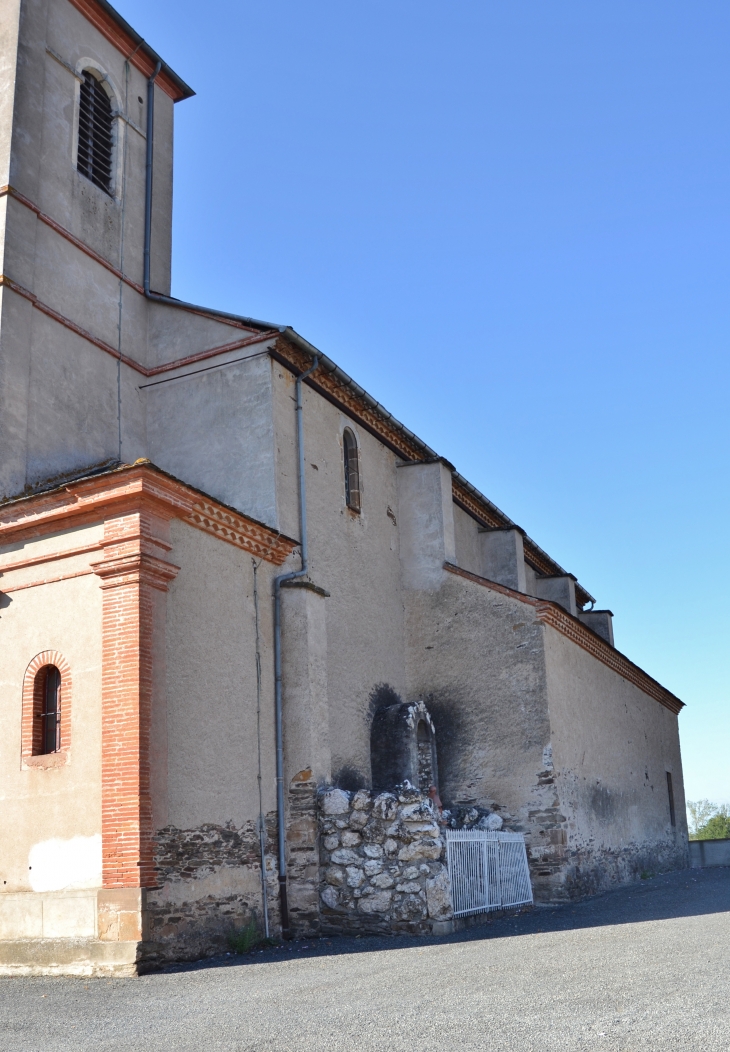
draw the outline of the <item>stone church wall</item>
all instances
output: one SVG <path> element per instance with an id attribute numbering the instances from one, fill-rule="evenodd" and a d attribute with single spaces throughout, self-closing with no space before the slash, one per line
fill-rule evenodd
<path id="1" fill-rule="evenodd" d="M 448 875 L 445 862 L 445 841 L 428 797 L 414 789 L 400 787 L 394 792 L 372 793 L 364 788 L 353 794 L 332 788 L 320 796 L 319 822 L 321 839 L 320 856 L 320 928 L 322 933 L 403 933 L 424 934 L 437 931 L 452 920 Z"/>

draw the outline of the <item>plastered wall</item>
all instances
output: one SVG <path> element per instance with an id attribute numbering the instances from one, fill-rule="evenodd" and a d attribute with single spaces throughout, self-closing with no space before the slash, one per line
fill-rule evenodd
<path id="1" fill-rule="evenodd" d="M 208 823 L 242 825 L 258 816 L 256 640 L 252 556 L 175 520 L 170 524 L 173 548 L 169 558 L 182 567 L 168 593 L 166 675 L 167 693 L 167 808 L 157 805 L 157 824 L 189 829 Z M 260 615 L 261 691 L 261 737 L 265 812 L 275 807 L 272 626 L 271 621 L 271 565 L 261 562 L 258 574 Z"/>
<path id="2" fill-rule="evenodd" d="M 370 718 L 372 694 L 385 683 L 400 694 L 406 690 L 403 613 L 398 542 L 396 472 L 397 458 L 384 445 L 304 384 L 303 389 L 310 558 L 310 573 L 314 583 L 331 593 L 325 601 L 327 642 L 327 683 L 333 777 L 353 786 L 370 783 Z M 273 362 L 280 528 L 290 536 L 298 537 L 294 378 Z M 351 429 L 358 441 L 361 493 L 361 513 L 348 510 L 345 499 L 342 435 L 345 426 Z"/>
<path id="3" fill-rule="evenodd" d="M 3 842 L 0 879 L 0 894 L 35 891 L 50 892 L 98 887 L 101 883 L 101 716 L 100 708 L 101 656 L 101 595 L 98 578 L 92 573 L 55 583 L 22 588 L 47 576 L 49 564 L 67 574 L 86 571 L 93 555 L 83 554 L 55 563 L 5 571 L 0 580 L 0 728 L 0 783 Z M 30 660 L 44 650 L 58 651 L 70 665 L 73 695 L 69 762 L 53 769 L 21 769 L 21 709 L 23 677 Z M 102 527 L 85 527 L 0 550 L 3 564 L 96 542 Z"/>
<path id="4" fill-rule="evenodd" d="M 273 401 L 271 379 L 272 364 L 268 355 L 257 349 L 234 352 L 234 361 L 203 362 L 176 375 L 157 378 L 144 387 L 147 405 L 149 456 L 156 465 L 221 501 L 274 528 L 278 526 L 275 473 Z M 170 311 L 172 322 L 178 312 Z"/>
<path id="5" fill-rule="evenodd" d="M 641 872 L 686 865 L 687 833 L 677 715 L 546 625 L 545 650 L 553 758 L 562 813 L 567 819 L 568 884 L 582 893 L 602 887 L 618 879 L 635 879 Z M 672 773 L 676 826 L 671 827 L 666 772 Z"/>
<path id="6" fill-rule="evenodd" d="M 542 766 L 542 750 L 550 739 L 540 625 L 534 621 L 531 607 L 445 572 L 442 586 L 438 591 L 409 593 L 406 603 L 408 643 L 408 696 L 423 698 L 432 714 L 437 732 L 440 792 L 445 805 L 474 803 L 487 808 L 494 803 L 522 825 L 527 824 L 528 812 L 539 802 L 538 776 Z"/>
<path id="7" fill-rule="evenodd" d="M 20 292 L 3 288 L 0 297 L 0 498 L 17 495 L 29 486 L 115 460 L 130 462 L 147 454 L 145 397 L 140 373 L 113 358 L 119 351 L 146 367 L 227 342 L 241 330 L 186 314 L 187 349 L 174 322 L 175 309 L 154 305 L 35 214 L 36 208 L 138 285 L 143 279 L 147 80 L 68 0 L 36 0 L 26 4 L 5 3 L 0 14 L 0 164 L 6 173 L 0 181 L 22 195 L 30 205 L 11 195 L 0 197 L 2 274 L 45 306 L 108 347 L 109 353 L 29 302 Z M 112 192 L 107 194 L 76 170 L 79 76 L 86 67 L 97 71 L 113 89 L 114 166 Z M 170 291 L 172 192 L 173 102 L 162 90 L 156 87 L 151 256 L 151 287 L 164 294 Z M 156 320 L 165 311 L 169 333 L 162 335 Z"/>

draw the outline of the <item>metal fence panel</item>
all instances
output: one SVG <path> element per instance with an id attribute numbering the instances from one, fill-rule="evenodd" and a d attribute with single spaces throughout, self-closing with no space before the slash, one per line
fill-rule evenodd
<path id="1" fill-rule="evenodd" d="M 477 913 L 529 904 L 533 901 L 524 837 L 520 834 L 472 830 L 446 830 L 447 862 L 450 877 L 452 904 L 455 916 Z"/>

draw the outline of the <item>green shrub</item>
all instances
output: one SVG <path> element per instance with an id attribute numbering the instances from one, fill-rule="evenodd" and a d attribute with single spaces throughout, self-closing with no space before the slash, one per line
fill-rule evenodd
<path id="1" fill-rule="evenodd" d="M 252 916 L 249 922 L 242 928 L 236 929 L 229 934 L 228 939 L 228 943 L 232 951 L 237 954 L 243 954 L 247 953 L 258 945 L 262 940 L 261 936 L 258 929 L 256 918 Z"/>

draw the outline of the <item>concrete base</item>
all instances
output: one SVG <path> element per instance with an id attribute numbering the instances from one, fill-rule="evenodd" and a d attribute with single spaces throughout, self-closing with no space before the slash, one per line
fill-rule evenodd
<path id="1" fill-rule="evenodd" d="M 21 939 L 0 941 L 0 976 L 59 975 L 127 977 L 137 976 L 139 951 L 142 944 L 138 942 L 107 942 L 96 939 Z"/>
<path id="2" fill-rule="evenodd" d="M 719 866 L 730 867 L 730 839 L 719 839 L 715 840 L 702 840 L 689 842 L 691 868 L 702 868 Z"/>
<path id="3" fill-rule="evenodd" d="M 455 929 L 455 923 L 453 919 L 440 921 L 432 921 L 431 926 L 432 934 L 435 936 L 443 936 L 453 934 Z"/>

